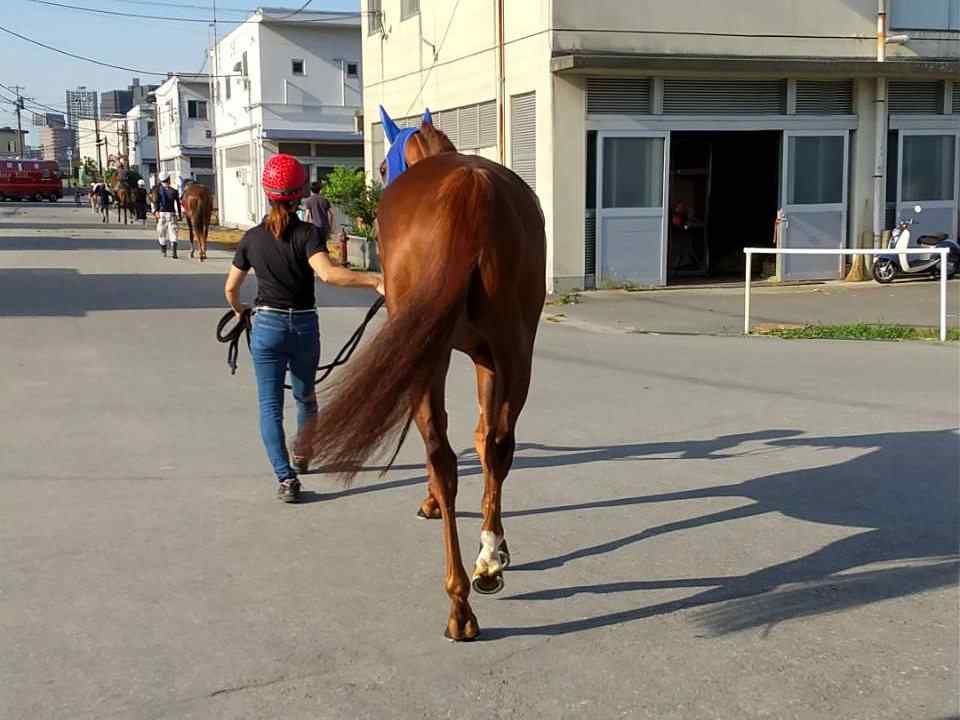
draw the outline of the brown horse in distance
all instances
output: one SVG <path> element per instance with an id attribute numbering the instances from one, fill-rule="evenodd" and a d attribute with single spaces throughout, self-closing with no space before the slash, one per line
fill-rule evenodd
<path id="1" fill-rule="evenodd" d="M 116 181 L 115 179 L 111 189 L 116 202 L 117 216 L 117 221 L 119 224 L 122 210 L 124 224 L 128 224 L 128 214 L 134 212 L 133 192 L 126 181 L 119 178 L 119 172 Z"/>
<path id="2" fill-rule="evenodd" d="M 349 373 L 329 390 L 316 424 L 313 462 L 341 469 L 348 480 L 392 439 L 401 443 L 414 420 L 426 446 L 429 494 L 420 508 L 421 517 L 442 518 L 446 555 L 446 590 L 452 602 L 445 635 L 454 640 L 472 640 L 480 630 L 467 599 L 472 584 L 462 565 L 456 521 L 457 457 L 448 441 L 444 386 L 453 349 L 466 353 L 476 366 L 480 412 L 474 443 L 484 471 L 482 543 L 475 565 L 472 585 L 478 592 L 492 594 L 503 588 L 502 570 L 510 563 L 501 518 L 501 490 L 513 462 L 516 424 L 528 394 L 535 337 L 545 298 L 545 222 L 536 196 L 526 183 L 509 169 L 480 157 L 458 154 L 446 136 L 426 119 L 400 150 L 409 168 L 384 191 L 378 214 L 379 238 L 389 318 L 379 334 L 351 366 Z"/>
<path id="3" fill-rule="evenodd" d="M 203 263 L 207 258 L 207 240 L 213 205 L 211 196 L 207 187 L 195 181 L 190 183 L 185 190 L 181 199 L 181 204 L 187 223 L 191 247 L 190 258 L 194 257 L 195 251 L 199 252 L 199 260 Z"/>

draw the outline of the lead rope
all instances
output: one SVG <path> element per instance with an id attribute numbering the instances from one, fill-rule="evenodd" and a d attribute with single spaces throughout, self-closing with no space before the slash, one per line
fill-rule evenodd
<path id="1" fill-rule="evenodd" d="M 227 363 L 232 375 L 236 374 L 238 364 L 239 344 L 240 338 L 245 336 L 249 351 L 253 311 L 247 307 L 238 319 L 232 310 L 227 312 L 219 321 L 216 331 L 216 339 L 221 343 L 228 344 L 227 355 Z M 358 346 L 368 325 L 384 304 L 384 298 L 380 296 L 370 308 L 361 324 L 337 354 L 332 362 L 318 367 L 315 385 L 324 382 L 335 369 L 347 363 Z M 234 320 L 235 324 L 227 330 L 229 323 Z M 291 389 L 291 385 L 285 385 L 285 389 Z"/>

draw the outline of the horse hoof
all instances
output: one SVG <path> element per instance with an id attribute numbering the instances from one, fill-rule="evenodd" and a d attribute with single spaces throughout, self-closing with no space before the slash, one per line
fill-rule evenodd
<path id="1" fill-rule="evenodd" d="M 506 570 L 510 565 L 511 559 L 508 547 L 507 546 L 506 540 L 503 540 L 497 552 L 501 570 Z M 483 545 L 481 544 L 478 549 L 478 553 L 483 553 Z"/>
<path id="2" fill-rule="evenodd" d="M 421 507 L 417 512 L 417 518 L 424 520 L 431 520 L 440 519 L 441 515 L 438 513 L 434 515 L 429 515 L 425 513 Z"/>
<path id="3" fill-rule="evenodd" d="M 444 631 L 444 637 L 451 642 L 472 642 L 479 636 L 480 630 L 475 617 L 467 621 L 462 630 L 459 638 L 453 636 L 450 632 L 449 624 Z"/>
<path id="4" fill-rule="evenodd" d="M 472 581 L 472 587 L 478 593 L 484 595 L 493 595 L 499 593 L 503 588 L 505 583 L 503 579 L 502 573 L 499 572 L 493 575 L 479 575 L 474 577 Z"/>

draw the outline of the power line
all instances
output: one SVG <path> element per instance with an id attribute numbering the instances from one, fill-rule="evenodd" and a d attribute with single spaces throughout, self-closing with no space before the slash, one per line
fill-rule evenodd
<path id="1" fill-rule="evenodd" d="M 161 72 L 117 65 L 74 53 L 52 46 L 28 37 L 0 25 L 0 31 L 43 48 L 69 57 L 105 67 L 122 70 L 136 74 L 163 77 L 168 77 L 172 75 L 190 76 L 194 73 Z M 223 75 L 218 75 L 214 77 L 241 77 L 238 73 Z"/>
<path id="2" fill-rule="evenodd" d="M 428 69 L 418 92 L 412 101 L 405 114 L 408 115 L 421 96 L 429 80 L 434 67 L 436 66 L 439 55 L 444 46 L 457 13 L 461 0 L 457 0 L 451 12 L 451 15 L 441 40 L 434 54 L 434 63 Z"/>
<path id="3" fill-rule="evenodd" d="M 156 0 L 112 0 L 115 2 L 119 2 L 131 5 L 145 6 L 154 7 L 163 6 L 175 8 L 190 9 L 210 10 L 209 6 L 190 4 L 185 3 L 163 2 Z M 241 8 L 217 7 L 218 11 L 247 14 L 256 12 L 256 8 Z M 83 0 L 90 3 L 93 0 Z"/>
<path id="4" fill-rule="evenodd" d="M 150 15 L 146 14 L 130 13 L 92 8 L 79 7 L 53 2 L 50 0 L 27 0 L 28 2 L 76 11 L 128 18 L 181 22 L 210 24 L 212 21 L 208 19 L 167 16 Z M 225 20 L 221 22 L 228 24 L 243 24 L 248 21 L 240 20 Z"/>
<path id="5" fill-rule="evenodd" d="M 294 12 L 289 14 L 275 19 L 280 20 L 284 20 L 293 17 L 297 15 L 307 8 L 312 2 L 312 0 L 306 0 L 302 6 Z"/>

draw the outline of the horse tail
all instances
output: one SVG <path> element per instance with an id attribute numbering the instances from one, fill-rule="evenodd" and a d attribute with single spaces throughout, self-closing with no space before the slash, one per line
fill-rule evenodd
<path id="1" fill-rule="evenodd" d="M 312 439 L 313 461 L 334 471 L 348 484 L 369 459 L 382 456 L 388 440 L 397 440 L 393 454 L 380 474 L 391 468 L 421 401 L 449 355 L 454 330 L 465 305 L 468 289 L 488 232 L 488 218 L 494 194 L 493 185 L 485 169 L 466 166 L 455 169 L 441 184 L 435 196 L 439 199 L 438 222 L 430 236 L 435 237 L 436 262 L 422 262 L 424 268 L 414 287 L 390 306 L 390 315 L 382 330 L 349 366 L 348 374 L 325 390 Z"/>

